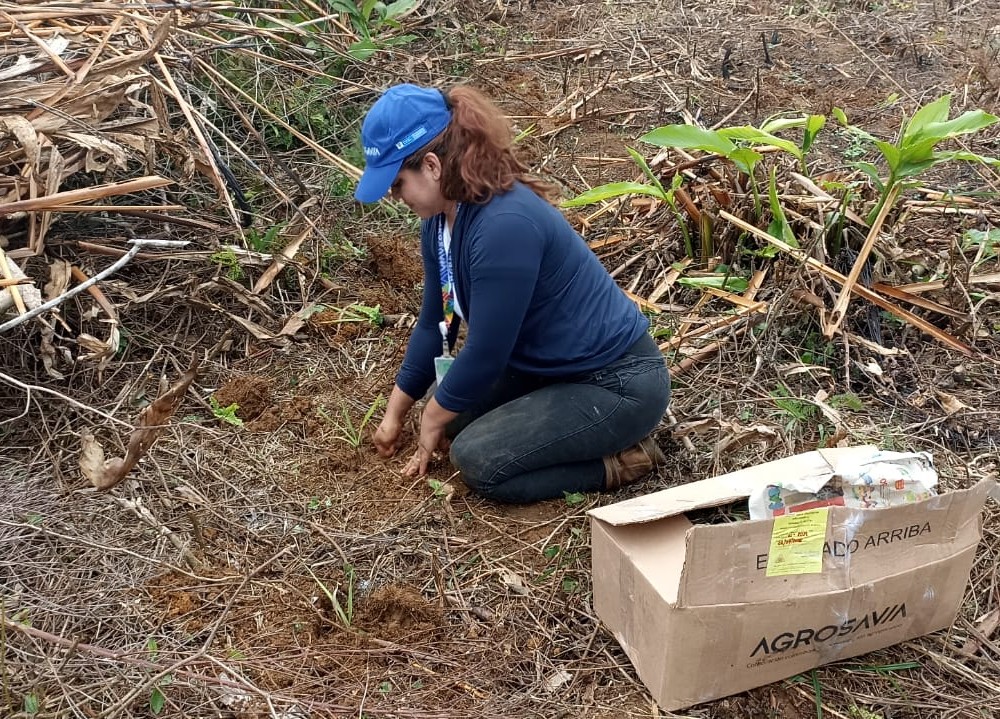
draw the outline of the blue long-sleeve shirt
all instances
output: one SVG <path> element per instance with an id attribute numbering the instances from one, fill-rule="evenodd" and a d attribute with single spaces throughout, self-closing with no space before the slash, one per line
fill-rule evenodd
<path id="1" fill-rule="evenodd" d="M 434 394 L 440 406 L 459 413 L 483 397 L 508 365 L 517 370 L 545 376 L 568 376 L 597 370 L 620 357 L 648 328 L 648 321 L 624 293 L 561 212 L 519 182 L 512 189 L 482 205 L 461 204 L 452 232 L 451 253 L 458 303 L 468 324 L 467 341 Z M 434 381 L 433 358 L 441 353 L 442 342 L 439 327 L 443 314 L 437 246 L 439 229 L 443 214 L 422 222 L 421 249 L 424 268 L 423 304 L 395 383 L 410 397 L 421 398 Z M 453 343 L 457 332 L 457 321 L 450 332 Z"/>

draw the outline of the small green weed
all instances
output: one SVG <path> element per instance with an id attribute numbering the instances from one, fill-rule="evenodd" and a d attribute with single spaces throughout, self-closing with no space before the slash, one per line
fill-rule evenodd
<path id="1" fill-rule="evenodd" d="M 334 612 L 342 625 L 347 629 L 351 629 L 353 620 L 355 573 L 352 565 L 344 564 L 344 573 L 347 587 L 345 601 L 342 605 L 338 595 L 340 588 L 336 587 L 331 591 L 316 575 L 309 566 L 305 568 L 329 601 Z"/>
<path id="2" fill-rule="evenodd" d="M 427 481 L 430 488 L 431 488 L 433 497 L 438 499 L 442 499 L 448 495 L 448 487 L 447 483 L 431 478 L 430 477 Z"/>
<path id="3" fill-rule="evenodd" d="M 355 449 L 359 449 L 365 437 L 365 429 L 375 413 L 385 405 L 385 397 L 380 394 L 368 408 L 359 423 L 355 424 L 345 402 L 341 407 L 340 418 L 334 419 L 323 406 L 317 408 L 317 414 L 329 423 L 335 428 L 335 437 L 345 442 Z"/>
<path id="4" fill-rule="evenodd" d="M 243 420 L 236 415 L 240 407 L 237 403 L 233 403 L 225 407 L 221 406 L 213 395 L 209 399 L 213 415 L 216 419 L 226 424 L 238 427 L 244 424 Z"/>
<path id="5" fill-rule="evenodd" d="M 579 506 L 585 503 L 587 500 L 586 494 L 577 492 L 567 492 L 563 492 L 566 504 L 572 507 Z"/>
<path id="6" fill-rule="evenodd" d="M 249 228 L 245 234 L 247 242 L 251 249 L 257 252 L 264 253 L 271 253 L 276 247 L 276 242 L 284 226 L 284 222 L 270 227 L 263 234 L 254 228 Z"/>
<path id="7" fill-rule="evenodd" d="M 239 281 L 244 278 L 244 274 L 238 258 L 233 250 L 228 248 L 214 253 L 210 256 L 210 261 L 219 267 L 220 271 L 224 272 L 225 276 L 234 281 Z"/>
<path id="8" fill-rule="evenodd" d="M 362 40 L 354 43 L 348 48 L 348 54 L 357 60 L 365 61 L 382 48 L 405 45 L 417 38 L 413 35 L 386 36 L 388 30 L 399 29 L 400 25 L 397 19 L 415 6 L 418 0 L 397 0 L 387 3 L 377 0 L 330 0 L 330 6 L 332 10 L 346 13 L 354 29 L 362 36 Z"/>

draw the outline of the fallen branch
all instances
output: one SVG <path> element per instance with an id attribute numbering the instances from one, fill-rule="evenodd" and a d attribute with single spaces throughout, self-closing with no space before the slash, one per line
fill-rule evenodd
<path id="1" fill-rule="evenodd" d="M 156 240 L 138 239 L 129 241 L 134 245 L 125 255 L 109 267 L 88 280 L 80 284 L 63 294 L 39 306 L 27 313 L 0 325 L 0 333 L 5 332 L 57 306 L 66 300 L 87 289 L 102 279 L 112 274 L 122 267 L 137 254 L 142 246 L 167 247 L 182 247 L 187 245 L 188 241 Z"/>
<path id="2" fill-rule="evenodd" d="M 852 292 L 865 265 L 883 224 L 898 195 L 900 186 L 895 184 L 889 192 L 888 196 L 884 198 L 882 206 L 872 225 L 849 274 L 844 281 L 842 289 L 831 312 L 829 321 L 824 328 L 824 334 L 829 340 L 836 332 L 842 323 L 845 316 Z"/>
<path id="3" fill-rule="evenodd" d="M 79 463 L 82 472 L 95 488 L 106 491 L 120 483 L 146 453 L 165 428 L 165 424 L 175 413 L 183 396 L 197 376 L 200 362 L 196 359 L 185 373 L 174 385 L 155 400 L 140 413 L 137 426 L 131 433 L 125 457 L 106 460 L 103 449 L 90 430 L 84 430 L 81 434 L 81 452 Z"/>

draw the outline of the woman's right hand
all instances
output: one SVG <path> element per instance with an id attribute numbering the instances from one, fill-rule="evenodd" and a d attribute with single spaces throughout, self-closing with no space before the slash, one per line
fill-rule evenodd
<path id="1" fill-rule="evenodd" d="M 379 454 L 385 457 L 390 457 L 394 455 L 399 448 L 402 429 L 402 422 L 390 416 L 386 416 L 381 422 L 373 435 L 373 442 Z"/>

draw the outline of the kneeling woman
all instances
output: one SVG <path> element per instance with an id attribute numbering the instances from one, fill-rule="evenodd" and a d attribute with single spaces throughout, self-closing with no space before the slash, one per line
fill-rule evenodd
<path id="1" fill-rule="evenodd" d="M 424 296 L 419 318 L 374 441 L 381 455 L 391 456 L 399 449 L 404 417 L 437 379 L 438 383 L 421 416 L 418 447 L 403 474 L 422 477 L 434 452 L 450 444 L 451 459 L 472 491 L 499 501 L 521 503 L 560 497 L 565 493 L 612 490 L 648 474 L 664 457 L 649 434 L 662 418 L 669 400 L 669 378 L 662 355 L 648 333 L 648 321 L 629 300 L 556 207 L 549 203 L 550 187 L 530 177 L 513 152 L 510 127 L 491 101 L 471 87 L 459 86 L 447 92 L 402 83 L 389 89 L 371 108 L 361 128 L 367 166 L 355 194 L 361 202 L 374 202 L 391 192 L 422 219 L 421 246 L 424 269 Z M 461 321 L 467 322 L 466 343 L 455 358 L 451 353 Z"/>

